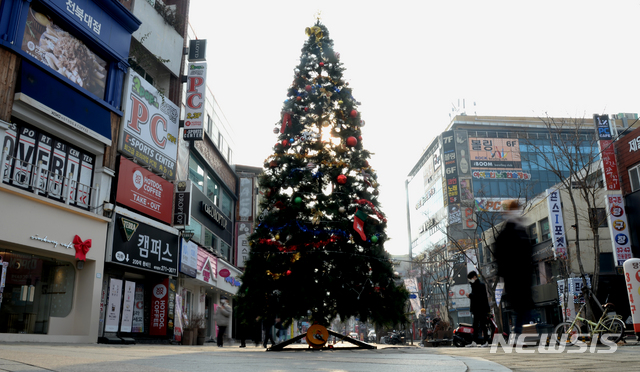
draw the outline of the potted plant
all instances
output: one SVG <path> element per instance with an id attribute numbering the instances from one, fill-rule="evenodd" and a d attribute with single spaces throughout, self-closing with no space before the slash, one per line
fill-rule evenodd
<path id="1" fill-rule="evenodd" d="M 196 345 L 204 345 L 205 338 L 206 332 L 206 319 L 204 313 L 197 313 L 192 316 L 191 322 L 191 326 L 193 329 L 194 335 L 196 338 Z"/>
<path id="2" fill-rule="evenodd" d="M 192 345 L 193 343 L 193 336 L 194 330 L 190 324 L 184 327 L 183 331 L 182 340 L 182 344 L 185 345 Z"/>

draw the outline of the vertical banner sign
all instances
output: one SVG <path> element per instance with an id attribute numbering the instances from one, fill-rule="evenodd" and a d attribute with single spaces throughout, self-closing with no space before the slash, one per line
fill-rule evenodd
<path id="1" fill-rule="evenodd" d="M 198 275 L 196 270 L 198 262 L 198 248 L 197 244 L 191 241 L 187 242 L 185 239 L 181 239 L 181 249 L 180 272 L 184 273 L 184 274 L 194 278 Z"/>
<path id="2" fill-rule="evenodd" d="M 559 257 L 564 258 L 566 255 L 567 244 L 566 233 L 564 226 L 562 208 L 561 200 L 559 191 L 554 189 L 547 189 L 546 192 L 547 197 L 549 225 L 553 240 L 553 247 L 554 257 Z"/>
<path id="3" fill-rule="evenodd" d="M 242 177 L 240 180 L 239 190 L 238 209 L 238 217 L 240 221 L 252 221 L 253 217 L 253 179 L 251 178 Z"/>
<path id="4" fill-rule="evenodd" d="M 604 180 L 607 190 L 620 190 L 620 183 L 616 159 L 610 125 L 608 115 L 594 115 L 594 119 L 599 146 L 601 154 L 603 174 Z"/>
<path id="5" fill-rule="evenodd" d="M 119 142 L 118 150 L 130 157 L 135 158 L 139 162 L 149 166 L 156 172 L 164 174 L 167 179 L 171 180 L 175 179 L 177 155 L 177 138 L 179 130 L 179 108 L 168 99 L 161 96 L 157 89 L 133 71 L 129 70 L 125 84 L 123 98 L 124 111 L 123 120 L 123 127 Z"/>
<path id="6" fill-rule="evenodd" d="M 181 341 L 182 335 L 183 324 L 182 323 L 182 299 L 180 295 L 176 293 L 175 298 L 175 313 L 174 332 L 174 336 L 176 341 Z"/>
<path id="7" fill-rule="evenodd" d="M 444 179 L 445 184 L 444 191 L 446 204 L 454 204 L 459 203 L 458 166 L 457 168 L 456 151 L 454 139 L 454 131 L 442 132 L 443 152 L 443 159 L 445 176 Z"/>
<path id="8" fill-rule="evenodd" d="M 175 183 L 174 209 L 173 212 L 173 224 L 174 228 L 184 228 L 190 224 L 191 206 L 190 195 L 191 197 L 191 181 L 187 180 L 188 181 L 179 181 Z"/>
<path id="9" fill-rule="evenodd" d="M 469 153 L 469 143 L 468 138 L 467 131 L 461 130 L 454 131 L 455 135 L 455 142 L 456 152 L 458 167 L 458 177 L 471 177 L 471 171 Z"/>
<path id="10" fill-rule="evenodd" d="M 117 332 L 120 316 L 121 299 L 122 285 L 122 280 L 118 279 L 111 278 L 109 288 L 109 297 L 107 310 L 106 315 L 105 328 L 105 332 Z"/>
<path id="11" fill-rule="evenodd" d="M 206 78 L 206 70 L 207 66 L 206 62 L 190 62 L 188 65 L 187 80 L 187 89 L 185 107 L 185 116 L 183 140 L 202 140 L 204 128 L 205 110 Z"/>
<path id="12" fill-rule="evenodd" d="M 241 268 L 245 267 L 245 263 L 248 259 L 250 250 L 249 241 L 249 237 L 253 229 L 253 222 L 237 222 L 236 225 L 237 251 L 237 266 Z"/>
<path id="13" fill-rule="evenodd" d="M 166 335 L 167 330 L 169 289 L 168 290 L 169 280 L 168 277 L 162 281 L 163 282 L 156 284 L 152 290 L 150 325 L 149 335 L 163 336 Z"/>
<path id="14" fill-rule="evenodd" d="M 128 333 L 132 332 L 132 328 L 133 314 L 135 303 L 134 299 L 135 295 L 136 282 L 125 281 L 124 294 L 123 308 L 122 315 L 122 321 L 120 327 L 120 331 Z"/>
<path id="15" fill-rule="evenodd" d="M 499 306 L 500 306 L 501 300 L 504 290 L 504 282 L 500 281 L 502 282 L 497 283 L 495 291 L 495 295 L 496 305 Z"/>
<path id="16" fill-rule="evenodd" d="M 421 309 L 418 293 L 417 278 L 407 278 L 409 279 L 404 279 L 404 283 L 407 290 L 410 294 L 410 302 L 414 312 L 416 319 Z"/>
<path id="17" fill-rule="evenodd" d="M 615 258 L 615 262 L 616 266 L 622 266 L 626 260 L 633 258 L 627 220 L 622 195 L 606 195 L 606 201 L 609 230 L 612 238 Z"/>
<path id="18" fill-rule="evenodd" d="M 476 230 L 477 227 L 476 216 L 475 212 L 473 207 L 464 207 L 462 212 L 463 216 L 463 229 L 466 230 Z"/>
<path id="19" fill-rule="evenodd" d="M 135 290 L 132 328 L 131 333 L 144 333 L 144 286 L 141 284 L 136 284 Z"/>
<path id="20" fill-rule="evenodd" d="M 640 333 L 640 309 L 637 307 L 640 306 L 640 259 L 633 258 L 628 260 L 623 264 L 625 279 L 630 305 L 633 325 L 635 333 Z"/>

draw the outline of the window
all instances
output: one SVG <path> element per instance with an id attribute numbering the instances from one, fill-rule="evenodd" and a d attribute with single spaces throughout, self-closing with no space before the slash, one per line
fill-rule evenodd
<path id="1" fill-rule="evenodd" d="M 219 198 L 220 188 L 217 182 L 209 175 L 207 175 L 206 195 L 216 206 L 220 206 L 219 202 Z"/>
<path id="2" fill-rule="evenodd" d="M 190 154 L 189 163 L 189 173 L 188 177 L 197 188 L 203 191 L 204 183 L 204 169 L 200 163 Z"/>
<path id="3" fill-rule="evenodd" d="M 224 192 L 222 192 L 221 203 L 220 208 L 224 215 L 230 218 L 231 218 L 232 202 L 231 198 Z"/>
<path id="4" fill-rule="evenodd" d="M 537 244 L 538 242 L 538 238 L 536 224 L 533 224 L 528 227 L 527 231 L 529 235 L 530 241 L 531 239 L 531 244 Z"/>
<path id="5" fill-rule="evenodd" d="M 231 263 L 231 246 L 225 242 L 224 241 L 220 241 L 220 247 L 219 254 L 220 252 L 220 257 L 224 259 L 228 262 Z"/>
<path id="6" fill-rule="evenodd" d="M 191 217 L 190 221 L 189 228 L 194 231 L 194 234 L 190 241 L 192 241 L 199 244 L 202 244 L 202 225 L 192 217 Z"/>
<path id="7" fill-rule="evenodd" d="M 632 192 L 637 191 L 640 187 L 640 165 L 638 165 L 628 170 L 629 177 L 631 189 Z"/>
<path id="8" fill-rule="evenodd" d="M 217 245 L 218 240 L 217 236 L 207 229 L 205 229 L 205 237 L 204 246 L 207 248 L 211 248 L 211 250 L 216 252 L 217 254 L 218 243 Z"/>
<path id="9" fill-rule="evenodd" d="M 551 236 L 549 222 L 548 218 L 546 218 L 540 221 L 541 234 L 541 237 L 542 241 L 546 241 L 551 239 Z"/>
<path id="10" fill-rule="evenodd" d="M 208 113 L 207 115 L 207 127 L 206 129 L 207 133 L 211 135 L 212 127 L 213 127 L 213 123 L 210 115 Z"/>
<path id="11" fill-rule="evenodd" d="M 599 227 L 608 227 L 607 214 L 604 208 L 591 208 L 589 212 L 589 217 L 593 224 L 598 226 Z"/>
<path id="12" fill-rule="evenodd" d="M 21 252 L 0 250 L 0 254 L 5 262 L 9 263 L 6 269 L 6 280 L 2 292 L 2 305 L 0 309 L 0 333 L 47 334 L 53 317 L 60 318 L 68 317 L 72 309 L 74 293 L 75 269 L 71 263 Z"/>

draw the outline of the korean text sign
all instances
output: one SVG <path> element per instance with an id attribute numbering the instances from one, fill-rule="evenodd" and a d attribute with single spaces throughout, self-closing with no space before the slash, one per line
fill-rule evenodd
<path id="1" fill-rule="evenodd" d="M 177 275 L 178 271 L 179 251 L 179 247 L 178 236 L 168 232 L 117 214 L 116 217 L 117 228 L 115 229 L 113 246 L 110 261 L 119 264 L 148 270 L 168 275 Z"/>
<path id="2" fill-rule="evenodd" d="M 125 84 L 123 99 L 124 110 L 123 121 L 123 127 L 119 144 L 119 151 L 150 167 L 158 173 L 163 173 L 167 179 L 175 179 L 178 143 L 177 138 L 179 130 L 179 108 L 166 97 L 161 96 L 157 89 L 130 69 Z"/>
<path id="3" fill-rule="evenodd" d="M 631 247 L 630 235 L 629 234 L 627 218 L 624 206 L 622 195 L 606 195 L 606 202 L 609 228 L 612 240 L 616 266 L 622 266 L 625 260 L 633 258 Z"/>
<path id="4" fill-rule="evenodd" d="M 171 223 L 172 218 L 173 184 L 159 176 L 150 172 L 140 165 L 136 164 L 121 156 L 116 201 L 131 208 L 152 217 L 156 218 L 167 223 Z"/>
<path id="5" fill-rule="evenodd" d="M 623 266 L 625 275 L 625 282 L 627 289 L 634 329 L 636 333 L 640 333 L 640 308 L 638 308 L 640 305 L 640 259 L 635 258 L 625 261 Z"/>
<path id="6" fill-rule="evenodd" d="M 554 189 L 547 189 L 546 191 L 547 197 L 549 225 L 551 234 L 552 235 L 554 255 L 556 257 L 563 257 L 566 255 L 567 243 L 566 234 L 563 217 L 561 199 L 559 191 Z"/>
<path id="7" fill-rule="evenodd" d="M 183 136 L 184 140 L 202 140 L 203 136 L 205 115 L 206 76 L 207 67 L 206 62 L 188 63 L 187 84 L 187 89 L 185 107 L 185 120 Z"/>

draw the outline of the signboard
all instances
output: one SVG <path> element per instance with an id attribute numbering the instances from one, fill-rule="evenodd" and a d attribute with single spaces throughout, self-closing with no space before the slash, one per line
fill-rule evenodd
<path id="1" fill-rule="evenodd" d="M 444 169 L 445 177 L 443 180 L 443 190 L 445 198 L 445 204 L 454 204 L 459 202 L 458 168 L 457 167 L 455 147 L 454 136 L 454 131 L 442 132 L 442 144 Z"/>
<path id="2" fill-rule="evenodd" d="M 134 303 L 132 326 L 131 333 L 144 333 L 144 286 L 141 284 L 136 284 L 135 290 Z"/>
<path id="3" fill-rule="evenodd" d="M 635 333 L 640 333 L 640 310 L 637 305 L 640 298 L 640 259 L 634 258 L 628 260 L 623 264 L 625 275 L 625 280 L 630 306 L 633 325 Z"/>
<path id="4" fill-rule="evenodd" d="M 134 312 L 135 300 L 135 291 L 136 283 L 129 281 L 125 281 L 124 298 L 122 314 L 122 321 L 120 327 L 120 331 L 130 333 L 132 330 L 132 325 Z"/>
<path id="5" fill-rule="evenodd" d="M 502 296 L 504 291 L 504 282 L 500 281 L 502 282 L 497 283 L 495 291 L 495 297 L 496 305 L 499 306 L 501 301 Z"/>
<path id="6" fill-rule="evenodd" d="M 236 294 L 238 290 L 242 283 L 238 277 L 241 273 L 239 270 L 227 264 L 222 260 L 218 260 L 218 272 L 219 276 L 217 282 L 217 286 L 221 289 L 232 294 Z M 224 273 L 226 269 L 227 273 Z"/>
<path id="7" fill-rule="evenodd" d="M 105 332 L 118 332 L 118 325 L 120 317 L 121 298 L 122 286 L 122 280 L 118 279 L 111 278 L 109 288 L 109 297 L 106 315 L 105 328 Z"/>
<path id="8" fill-rule="evenodd" d="M 472 179 L 470 178 L 459 178 L 461 200 L 464 201 L 473 200 L 474 194 L 473 195 L 473 190 Z"/>
<path id="9" fill-rule="evenodd" d="M 241 268 L 245 267 L 245 262 L 248 260 L 250 251 L 249 238 L 253 230 L 253 222 L 237 222 L 235 226 L 236 226 L 237 255 L 236 263 L 237 261 L 237 267 Z"/>
<path id="10" fill-rule="evenodd" d="M 3 148 L 8 149 L 8 154 L 19 160 L 4 159 L 4 166 L 3 182 L 33 192 L 33 183 L 38 184 L 37 194 L 59 201 L 64 202 L 67 196 L 71 199 L 70 204 L 88 210 L 92 198 L 90 186 L 92 186 L 95 161 L 95 156 L 72 146 L 34 127 L 12 123 L 6 131 L 4 139 Z M 37 165 L 41 166 L 38 174 Z"/>
<path id="11" fill-rule="evenodd" d="M 107 75 L 107 63 L 77 38 L 53 22 L 49 12 L 46 8 L 33 4 L 29 9 L 21 49 L 42 64 L 50 68 L 64 79 L 104 100 Z M 97 14 L 102 15 L 102 11 L 89 1 L 97 11 L 92 8 L 92 13 L 84 13 L 82 9 L 70 0 L 66 8 L 72 6 L 80 12 L 78 16 L 71 10 L 72 16 L 77 16 L 84 25 L 92 25 L 88 28 L 96 35 L 101 35 L 101 21 L 92 17 Z"/>
<path id="12" fill-rule="evenodd" d="M 488 168 L 498 170 L 522 170 L 520 151 L 518 139 L 488 138 L 469 138 L 471 148 L 470 151 L 470 158 L 471 168 L 476 169 L 486 169 Z"/>
<path id="13" fill-rule="evenodd" d="M 206 44 L 208 42 L 204 39 L 200 40 L 189 40 L 189 47 L 188 62 L 206 61 Z"/>
<path id="14" fill-rule="evenodd" d="M 554 257 L 560 257 L 565 258 L 566 256 L 567 245 L 566 232 L 564 224 L 561 199 L 559 191 L 554 189 L 546 189 L 547 200 L 548 214 L 550 232 L 552 236 Z"/>
<path id="15" fill-rule="evenodd" d="M 240 181 L 239 187 L 238 208 L 238 219 L 241 221 L 253 221 L 253 203 L 254 197 L 253 178 L 242 177 L 238 180 Z"/>
<path id="16" fill-rule="evenodd" d="M 155 285 L 152 290 L 151 303 L 150 327 L 149 334 L 151 335 L 162 336 L 166 335 L 167 330 L 169 301 L 169 279 L 165 278 L 163 281 Z"/>
<path id="17" fill-rule="evenodd" d="M 173 226 L 176 228 L 184 228 L 190 224 L 191 208 L 191 191 L 192 183 L 188 179 L 187 181 L 179 181 L 175 183 L 175 189 L 173 217 Z"/>
<path id="18" fill-rule="evenodd" d="M 608 115 L 594 115 L 594 122 L 600 150 L 601 152 L 601 164 L 603 171 L 603 176 L 607 191 L 608 190 L 620 190 L 620 183 L 616 158 L 615 151 L 613 144 L 613 138 Z"/>
<path id="19" fill-rule="evenodd" d="M 458 164 L 458 177 L 466 177 L 470 176 L 470 172 L 469 145 L 467 131 L 459 130 L 454 131 L 455 135 L 455 142 L 456 152 Z"/>
<path id="20" fill-rule="evenodd" d="M 178 271 L 178 236 L 168 232 L 117 214 L 116 217 L 117 228 L 115 229 L 113 246 L 111 254 L 108 258 L 108 262 L 112 262 L 127 266 L 135 267 L 168 275 L 176 275 Z"/>
<path id="21" fill-rule="evenodd" d="M 526 180 L 531 180 L 531 174 L 526 172 L 518 171 L 511 171 L 489 170 L 472 170 L 472 178 L 483 179 L 503 179 Z"/>
<path id="22" fill-rule="evenodd" d="M 119 169 L 116 202 L 122 204 L 142 213 L 167 223 L 171 223 L 173 195 L 173 184 L 159 176 L 147 171 L 144 167 L 133 162 L 121 156 Z"/>
<path id="23" fill-rule="evenodd" d="M 202 280 L 207 283 L 215 283 L 217 279 L 217 275 L 218 259 L 212 254 L 204 249 L 199 247 L 198 250 L 198 271 L 202 276 Z"/>
<path id="24" fill-rule="evenodd" d="M 450 225 L 455 224 L 461 223 L 462 221 L 461 215 L 460 206 L 459 204 L 449 204 L 448 207 L 448 217 L 449 223 Z"/>
<path id="25" fill-rule="evenodd" d="M 466 230 L 474 230 L 477 228 L 476 215 L 473 207 L 463 207 L 462 210 L 462 217 L 463 229 Z"/>
<path id="26" fill-rule="evenodd" d="M 633 258 L 632 252 L 626 212 L 625 213 L 624 201 L 621 195 L 606 195 L 605 197 L 606 202 L 609 230 L 612 239 L 616 266 L 622 266 L 626 260 Z"/>
<path id="27" fill-rule="evenodd" d="M 181 238 L 181 245 L 182 249 L 181 251 L 180 272 L 195 278 L 197 273 L 196 271 L 198 260 L 198 245 L 191 241 L 187 242 L 187 241 Z"/>
<path id="28" fill-rule="evenodd" d="M 403 280 L 407 291 L 411 294 L 418 294 L 418 287 L 416 278 L 407 278 Z M 421 308 L 419 298 L 418 300 L 417 296 L 409 299 L 415 316 L 417 318 Z"/>
<path id="29" fill-rule="evenodd" d="M 167 98 L 163 97 L 154 87 L 134 71 L 130 69 L 126 79 L 123 97 L 124 112 L 123 119 L 123 127 L 119 142 L 118 150 L 129 157 L 135 158 L 139 163 L 150 166 L 155 172 L 164 174 L 166 178 L 171 180 L 175 179 L 177 154 L 177 138 L 179 130 L 179 108 Z"/>
<path id="30" fill-rule="evenodd" d="M 187 88 L 185 104 L 185 116 L 183 136 L 184 140 L 203 140 L 205 113 L 206 79 L 206 74 L 207 66 L 206 62 L 188 63 L 187 82 Z"/>
<path id="31" fill-rule="evenodd" d="M 475 198 L 475 207 L 478 212 L 499 212 L 503 210 L 502 202 L 509 199 L 503 198 Z"/>

